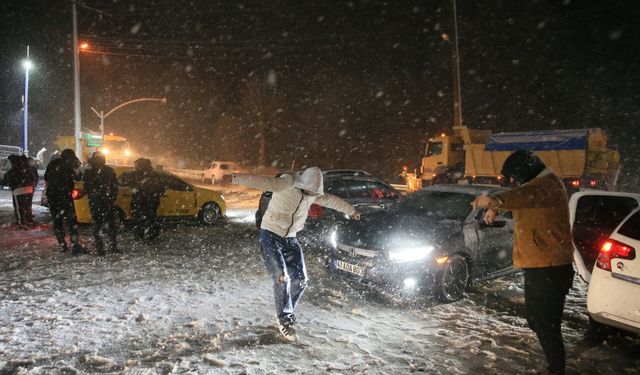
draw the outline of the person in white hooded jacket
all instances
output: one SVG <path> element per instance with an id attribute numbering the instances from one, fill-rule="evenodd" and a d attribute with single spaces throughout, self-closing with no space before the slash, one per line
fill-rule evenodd
<path id="1" fill-rule="evenodd" d="M 277 177 L 271 177 L 243 174 L 234 174 L 231 183 L 274 192 L 262 220 L 260 231 L 260 243 L 263 260 L 274 281 L 274 292 L 276 309 L 281 333 L 288 341 L 296 340 L 294 311 L 307 284 L 307 276 L 302 249 L 296 238 L 297 233 L 303 229 L 311 203 L 342 212 L 359 221 L 361 215 L 351 204 L 333 195 L 323 193 L 323 175 L 318 167 L 310 167 L 293 175 L 287 174 Z"/>

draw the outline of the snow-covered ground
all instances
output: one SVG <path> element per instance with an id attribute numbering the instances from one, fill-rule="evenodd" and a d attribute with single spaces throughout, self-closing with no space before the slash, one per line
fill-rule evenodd
<path id="1" fill-rule="evenodd" d="M 298 309 L 299 343 L 283 343 L 278 337 L 275 322 L 271 282 L 262 265 L 253 215 L 260 192 L 225 188 L 225 196 L 230 204 L 227 223 L 209 228 L 186 224 L 166 227 L 158 245 L 136 245 L 127 229 L 119 240 L 125 254 L 103 257 L 88 255 L 75 257 L 58 253 L 48 224 L 28 231 L 16 231 L 12 223 L 10 195 L 7 191 L 0 192 L 0 355 L 0 373 L 51 374 L 93 373 L 152 374 L 278 374 L 282 373 L 401 374 L 415 371 L 433 374 L 514 374 L 535 373 L 545 367 L 541 351 L 523 316 L 522 282 L 519 276 L 497 280 L 474 288 L 464 300 L 451 304 L 439 304 L 427 299 L 394 300 L 349 284 L 325 273 L 322 264 L 323 242 L 312 234 L 303 237 L 311 283 Z M 603 346 L 589 347 L 581 342 L 587 323 L 584 288 L 577 281 L 567 301 L 564 330 L 570 374 L 640 374 L 640 340 L 616 337 Z M 81 228 L 82 240 L 91 248 L 90 227 Z M 46 209 L 34 205 L 40 223 L 48 220 Z"/>

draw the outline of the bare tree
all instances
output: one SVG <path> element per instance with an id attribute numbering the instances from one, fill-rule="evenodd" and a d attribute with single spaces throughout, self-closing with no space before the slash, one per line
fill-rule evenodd
<path id="1" fill-rule="evenodd" d="M 245 91 L 241 106 L 244 117 L 257 131 L 256 138 L 258 138 L 258 157 L 257 166 L 264 166 L 266 161 L 266 151 L 267 135 L 277 127 L 279 115 L 283 112 L 283 99 L 277 95 L 274 81 L 270 79 L 260 79 L 256 77 L 246 80 Z"/>

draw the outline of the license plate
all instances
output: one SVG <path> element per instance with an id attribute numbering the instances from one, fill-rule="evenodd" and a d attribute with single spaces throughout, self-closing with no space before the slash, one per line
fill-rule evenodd
<path id="1" fill-rule="evenodd" d="M 344 271 L 360 276 L 364 276 L 365 270 L 364 268 L 359 266 L 348 263 L 338 260 L 336 260 L 336 268 L 340 270 Z"/>

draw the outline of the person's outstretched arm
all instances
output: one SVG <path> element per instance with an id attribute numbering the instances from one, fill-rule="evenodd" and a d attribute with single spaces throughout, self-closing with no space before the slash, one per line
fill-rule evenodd
<path id="1" fill-rule="evenodd" d="M 247 174 L 233 174 L 231 183 L 234 184 L 241 185 L 256 189 L 276 192 L 284 190 L 292 186 L 293 182 L 293 177 L 290 175 L 285 175 L 278 177 L 272 177 Z"/>
<path id="2" fill-rule="evenodd" d="M 316 199 L 314 203 L 323 207 L 329 208 L 343 213 L 349 215 L 349 217 L 356 220 L 360 220 L 360 214 L 358 210 L 350 204 L 342 199 L 336 196 L 331 194 L 326 193 Z"/>

